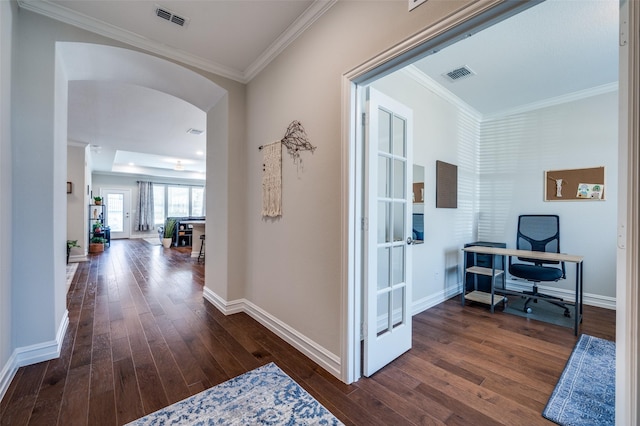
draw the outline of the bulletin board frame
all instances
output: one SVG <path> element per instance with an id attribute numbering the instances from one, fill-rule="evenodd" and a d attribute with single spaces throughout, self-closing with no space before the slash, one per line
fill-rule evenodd
<path id="1" fill-rule="evenodd" d="M 605 170 L 604 165 L 599 167 L 574 169 L 549 170 L 544 172 L 544 201 L 604 201 L 606 193 Z M 561 180 L 560 189 L 558 189 L 557 180 Z M 582 184 L 582 191 L 578 190 Z M 600 192 L 594 191 L 600 188 Z M 588 187 L 583 186 L 588 184 Z"/>

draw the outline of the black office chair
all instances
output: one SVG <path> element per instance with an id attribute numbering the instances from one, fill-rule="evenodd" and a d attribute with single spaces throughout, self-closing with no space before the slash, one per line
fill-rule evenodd
<path id="1" fill-rule="evenodd" d="M 557 281 L 566 277 L 564 262 L 554 261 L 543 261 L 518 257 L 518 263 L 513 263 L 510 256 L 509 263 L 509 271 L 511 275 L 533 282 L 533 290 L 524 292 L 528 296 L 524 306 L 524 312 L 532 313 L 529 303 L 533 300 L 535 304 L 539 299 L 563 308 L 565 317 L 571 317 L 570 311 L 561 298 L 555 297 L 538 292 L 538 283 L 543 282 Z M 520 215 L 518 221 L 516 248 L 522 250 L 560 253 L 559 217 L 555 215 Z M 556 266 L 544 266 L 546 265 L 558 265 Z"/>

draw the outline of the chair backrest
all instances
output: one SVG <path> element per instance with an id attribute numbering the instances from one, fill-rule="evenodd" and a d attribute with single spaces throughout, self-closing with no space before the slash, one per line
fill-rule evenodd
<path id="1" fill-rule="evenodd" d="M 559 215 L 520 215 L 518 222 L 517 238 L 516 245 L 517 249 L 534 251 L 551 252 L 560 253 Z M 537 263 L 541 262 L 528 259 L 518 258 L 521 260 Z M 557 264 L 559 262 L 543 262 L 546 263 L 553 263 Z"/>

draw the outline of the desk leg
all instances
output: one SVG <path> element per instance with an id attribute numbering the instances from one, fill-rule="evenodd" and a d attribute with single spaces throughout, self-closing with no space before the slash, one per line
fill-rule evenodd
<path id="1" fill-rule="evenodd" d="M 466 286 L 467 270 L 468 264 L 467 259 L 468 253 L 463 251 L 464 255 L 464 260 L 463 264 L 464 264 L 463 274 L 463 278 L 462 282 L 463 286 L 461 294 L 461 303 L 464 308 L 465 304 L 465 298 Z"/>
<path id="2" fill-rule="evenodd" d="M 490 310 L 492 314 L 494 313 L 494 309 L 495 303 L 494 304 L 495 290 L 495 262 L 496 256 L 497 255 L 493 254 L 491 255 L 492 261 L 492 265 L 491 286 L 491 308 Z"/>
<path id="3" fill-rule="evenodd" d="M 578 334 L 578 328 L 580 323 L 582 319 L 583 287 L 583 281 L 582 277 L 583 273 L 582 262 L 576 262 L 576 285 L 575 292 L 574 327 L 574 335 L 577 336 Z"/>

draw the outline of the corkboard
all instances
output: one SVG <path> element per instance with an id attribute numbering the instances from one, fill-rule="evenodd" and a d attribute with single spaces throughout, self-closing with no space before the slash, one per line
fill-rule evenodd
<path id="1" fill-rule="evenodd" d="M 544 180 L 544 185 L 545 201 L 601 201 L 605 200 L 605 167 L 595 167 L 593 168 L 557 170 L 545 171 Z M 602 187 L 594 189 L 601 189 L 600 197 L 591 191 L 582 193 L 582 196 L 578 196 L 578 188 L 580 184 L 597 185 Z M 557 196 L 557 189 L 556 180 L 562 179 L 561 190 L 561 196 Z"/>
<path id="2" fill-rule="evenodd" d="M 436 161 L 436 208 L 457 208 L 457 166 L 452 164 L 447 163 L 440 161 Z"/>

